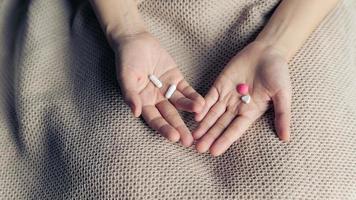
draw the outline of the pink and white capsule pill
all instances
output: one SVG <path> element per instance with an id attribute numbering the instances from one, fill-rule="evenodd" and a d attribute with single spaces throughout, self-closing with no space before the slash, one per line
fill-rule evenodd
<path id="1" fill-rule="evenodd" d="M 238 84 L 236 87 L 237 92 L 241 94 L 241 95 L 245 95 L 248 94 L 249 88 L 247 84 L 241 83 L 243 84 Z"/>

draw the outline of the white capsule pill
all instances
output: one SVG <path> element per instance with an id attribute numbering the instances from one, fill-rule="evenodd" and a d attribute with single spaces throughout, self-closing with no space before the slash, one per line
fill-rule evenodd
<path id="1" fill-rule="evenodd" d="M 151 74 L 149 75 L 149 79 L 157 88 L 161 88 L 163 86 L 162 83 L 155 75 Z"/>
<path id="2" fill-rule="evenodd" d="M 176 85 L 172 84 L 171 84 L 168 89 L 166 93 L 165 92 L 165 97 L 168 99 L 172 96 L 176 89 Z"/>

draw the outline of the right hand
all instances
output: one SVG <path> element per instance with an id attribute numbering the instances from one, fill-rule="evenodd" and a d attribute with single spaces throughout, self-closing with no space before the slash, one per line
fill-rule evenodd
<path id="1" fill-rule="evenodd" d="M 190 146 L 193 144 L 193 138 L 189 130 L 180 116 L 177 109 L 190 112 L 198 113 L 202 111 L 205 103 L 204 98 L 193 89 L 184 78 L 173 59 L 166 50 L 162 48 L 157 40 L 153 36 L 148 33 L 140 33 L 133 35 L 119 38 L 118 44 L 114 49 L 116 57 L 117 67 L 117 77 L 121 90 L 126 101 L 130 107 L 135 117 L 142 116 L 149 126 L 156 130 L 165 137 L 173 142 L 180 141 L 183 146 Z M 177 89 L 169 100 L 163 97 L 170 84 L 175 84 Z M 152 74 L 159 78 L 163 85 L 159 90 L 147 77 Z"/>

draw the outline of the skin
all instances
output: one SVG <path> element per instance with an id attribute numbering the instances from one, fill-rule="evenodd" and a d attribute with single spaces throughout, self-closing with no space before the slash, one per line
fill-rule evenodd
<path id="1" fill-rule="evenodd" d="M 155 38 L 147 32 L 143 21 L 140 16 L 135 0 L 91 0 L 92 5 L 107 36 L 109 42 L 116 53 L 118 63 L 117 64 L 118 80 L 126 100 L 137 118 L 141 114 L 149 125 L 171 141 L 180 141 L 185 146 L 193 145 L 193 139 L 197 140 L 196 147 L 198 152 L 209 152 L 214 156 L 221 155 L 260 117 L 271 107 L 274 107 L 275 119 L 275 127 L 279 138 L 283 141 L 290 141 L 291 95 L 291 86 L 288 62 L 314 30 L 331 10 L 337 5 L 338 0 L 285 0 L 281 2 L 264 28 L 256 39 L 235 55 L 219 75 L 204 99 L 185 81 L 173 59 L 159 44 Z M 195 113 L 195 118 L 199 123 L 198 128 L 191 134 L 178 114 L 177 109 Z M 245 83 L 249 85 L 249 94 L 252 98 L 249 104 L 242 103 L 240 99 L 241 95 L 236 92 L 235 86 L 240 83 Z M 148 79 L 148 74 L 156 74 L 163 82 L 165 87 L 159 90 L 153 86 Z M 171 83 L 178 84 L 177 91 L 170 100 L 165 99 L 163 95 Z"/>
<path id="2" fill-rule="evenodd" d="M 289 75 L 288 65 L 281 52 L 275 49 L 272 49 L 259 42 L 253 42 L 246 47 L 230 61 L 218 77 L 205 98 L 206 104 L 202 112 L 196 115 L 196 120 L 201 121 L 198 127 L 193 133 L 194 138 L 198 140 L 196 147 L 198 151 L 202 153 L 210 150 L 211 154 L 216 156 L 221 154 L 226 151 L 229 146 L 242 136 L 249 126 L 266 112 L 273 104 L 275 112 L 275 124 L 277 132 L 282 140 L 289 140 L 289 133 L 291 98 L 291 87 Z M 236 85 L 240 83 L 245 83 L 249 85 L 249 93 L 251 100 L 249 104 L 243 103 L 240 99 L 241 95 L 236 92 Z"/>
<path id="3" fill-rule="evenodd" d="M 273 106 L 275 114 L 275 126 L 277 134 L 282 141 L 289 141 L 290 137 L 291 101 L 291 86 L 288 65 L 288 61 L 298 50 L 313 31 L 323 19 L 337 4 L 338 0 L 284 0 L 280 4 L 265 27 L 254 41 L 248 45 L 232 59 L 220 74 L 205 98 L 206 102 L 202 112 L 198 113 L 194 118 L 201 123 L 193 133 L 194 138 L 198 140 L 196 147 L 199 152 L 204 152 L 209 151 L 214 156 L 218 156 L 222 154 L 236 141 L 237 141 L 253 122 L 257 120 L 264 112 L 268 110 L 269 105 Z M 249 104 L 243 104 L 239 99 L 240 95 L 235 90 L 235 86 L 239 83 L 247 83 L 250 88 L 249 92 L 252 99 Z"/>
<path id="4" fill-rule="evenodd" d="M 98 0 L 91 2 L 97 13 L 103 29 L 106 33 L 108 40 L 116 55 L 117 77 L 119 84 L 125 100 L 130 107 L 135 117 L 142 116 L 149 126 L 171 141 L 176 142 L 180 141 L 182 145 L 187 147 L 193 145 L 193 138 L 191 133 L 178 113 L 178 109 L 184 111 L 200 113 L 205 103 L 204 98 L 194 90 L 184 78 L 173 58 L 169 54 L 151 34 L 147 32 L 143 22 L 140 16 L 135 2 L 127 0 Z M 153 73 L 163 84 L 162 88 L 156 88 L 147 76 Z M 174 84 L 178 87 L 170 99 L 166 99 L 164 96 L 170 84 Z"/>
<path id="5" fill-rule="evenodd" d="M 120 58 L 120 63 L 117 63 L 117 75 L 120 86 L 124 93 L 125 98 L 131 108 L 133 113 L 137 117 L 141 115 L 148 124 L 150 126 L 172 142 L 180 141 L 183 146 L 190 146 L 194 143 L 192 135 L 179 115 L 177 109 L 190 112 L 200 112 L 204 105 L 204 100 L 188 83 L 184 78 L 173 59 L 160 45 L 158 41 L 148 33 L 139 33 L 138 35 L 122 38 L 116 56 Z M 162 88 L 156 88 L 148 78 L 148 74 L 155 74 L 163 84 Z M 169 100 L 163 97 L 170 84 L 174 84 L 178 87 Z"/>

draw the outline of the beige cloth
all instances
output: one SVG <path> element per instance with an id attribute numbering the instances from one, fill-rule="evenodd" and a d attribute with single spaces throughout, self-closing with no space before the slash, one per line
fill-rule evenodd
<path id="1" fill-rule="evenodd" d="M 277 138 L 273 128 L 273 111 L 269 111 L 261 118 L 222 157 L 214 158 L 207 154 L 199 154 L 193 149 L 170 143 L 148 127 L 142 120 L 133 118 L 123 101 L 115 79 L 114 58 L 89 4 L 85 1 L 43 0 L 0 0 L 0 158 L 0 199 L 322 199 L 355 200 L 356 194 L 356 0 L 344 0 L 323 22 L 291 62 L 290 70 L 293 90 L 292 117 L 292 142 L 283 145 Z M 168 0 L 146 0 L 139 6 L 151 31 L 176 60 L 188 81 L 200 92 L 204 94 L 228 60 L 256 36 L 270 16 L 279 0 Z M 184 118 L 191 129 L 195 124 L 191 115 L 183 113 Z"/>

